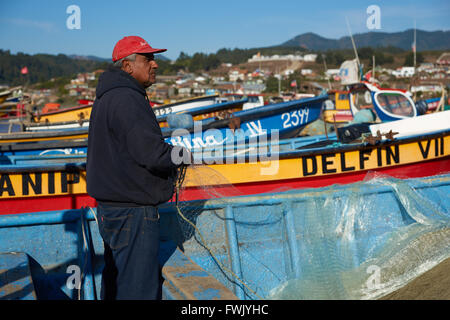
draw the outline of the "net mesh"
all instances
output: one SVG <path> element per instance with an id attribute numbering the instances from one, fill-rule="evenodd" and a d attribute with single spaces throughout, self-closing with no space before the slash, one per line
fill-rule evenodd
<path id="1" fill-rule="evenodd" d="M 311 189 L 302 191 L 282 189 L 274 190 L 269 194 L 246 196 L 217 171 L 204 164 L 189 167 L 179 193 L 178 220 L 182 235 L 182 248 L 194 261 L 244 299 L 377 299 L 401 287 L 450 256 L 450 204 L 448 184 L 431 188 L 437 179 L 418 181 L 394 179 L 388 176 L 369 173 L 364 181 L 345 186 L 336 185 L 323 189 Z M 196 189 L 196 196 L 202 200 L 188 202 L 191 185 L 201 186 Z"/>

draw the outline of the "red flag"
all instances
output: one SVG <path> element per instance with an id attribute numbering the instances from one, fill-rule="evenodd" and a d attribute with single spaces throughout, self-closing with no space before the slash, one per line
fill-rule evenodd
<path id="1" fill-rule="evenodd" d="M 293 80 L 290 85 L 292 86 L 290 87 L 297 87 L 297 84 L 296 80 Z"/>
<path id="2" fill-rule="evenodd" d="M 21 69 L 21 74 L 28 74 L 28 69 L 26 66 Z"/>

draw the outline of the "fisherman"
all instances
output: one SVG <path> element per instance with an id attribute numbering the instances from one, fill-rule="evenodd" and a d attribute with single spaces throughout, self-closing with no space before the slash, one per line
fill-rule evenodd
<path id="1" fill-rule="evenodd" d="M 151 107 L 145 89 L 155 83 L 157 65 L 153 55 L 167 50 L 152 48 L 143 38 L 136 36 L 129 36 L 117 41 L 112 54 L 113 66 L 101 75 L 96 90 L 96 97 L 90 118 L 87 161 L 87 190 L 89 195 L 96 199 L 98 204 L 97 211 L 99 230 L 104 243 L 104 257 L 105 265 L 102 276 L 101 299 L 161 299 L 160 267 L 158 261 L 159 231 L 159 215 L 157 206 L 171 199 L 173 195 L 177 169 L 184 163 L 189 163 L 191 156 L 186 149 L 170 145 L 164 141 L 157 119 Z"/>

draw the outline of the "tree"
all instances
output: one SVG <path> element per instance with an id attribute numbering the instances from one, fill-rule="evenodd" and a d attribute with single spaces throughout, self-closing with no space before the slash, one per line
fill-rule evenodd
<path id="1" fill-rule="evenodd" d="M 273 76 L 270 76 L 266 81 L 266 88 L 264 92 L 269 93 L 278 93 L 278 86 L 279 80 Z"/>
<path id="2" fill-rule="evenodd" d="M 99 69 L 105 69 L 108 64 L 101 62 L 90 60 L 73 59 L 63 54 L 56 55 L 42 54 L 31 55 L 20 53 L 16 55 L 12 55 L 9 50 L 6 51 L 0 50 L 0 83 L 13 86 L 18 85 L 24 85 L 26 81 L 30 84 L 45 81 L 52 78 L 65 77 L 69 77 L 75 74 L 83 72 L 87 72 Z M 20 71 L 25 65 L 29 71 L 25 78 Z"/>
<path id="3" fill-rule="evenodd" d="M 405 58 L 404 65 L 407 66 L 414 66 L 414 54 L 415 53 L 411 52 L 410 53 L 409 52 Z M 416 54 L 416 63 L 419 64 L 423 62 L 424 60 L 424 58 L 422 54 L 418 52 Z"/>

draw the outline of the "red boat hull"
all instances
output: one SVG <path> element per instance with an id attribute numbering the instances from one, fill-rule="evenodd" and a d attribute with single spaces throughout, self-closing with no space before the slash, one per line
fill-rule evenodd
<path id="1" fill-rule="evenodd" d="M 292 189 L 316 188 L 328 186 L 335 184 L 348 184 L 364 180 L 371 172 L 382 174 L 397 178 L 414 178 L 431 176 L 450 172 L 450 159 L 446 157 L 438 159 L 417 163 L 377 169 L 370 171 L 361 171 L 335 175 L 325 175 L 317 177 L 270 181 L 270 182 L 243 183 L 230 186 L 217 186 L 212 189 L 206 189 L 195 187 L 184 189 L 180 197 L 181 201 L 215 198 L 219 195 L 224 196 L 249 195 L 278 191 L 284 191 Z M 97 205 L 95 200 L 86 194 L 73 194 L 69 195 L 3 199 L 0 203 L 1 205 L 0 212 L 1 215 L 31 212 L 38 212 L 58 210 L 75 209 L 86 207 L 94 207 Z"/>

